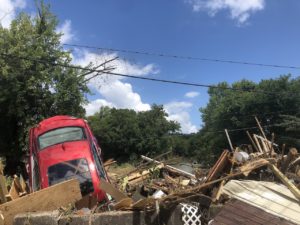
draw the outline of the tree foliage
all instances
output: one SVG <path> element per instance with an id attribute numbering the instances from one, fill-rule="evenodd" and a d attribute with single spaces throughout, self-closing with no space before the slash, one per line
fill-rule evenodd
<path id="1" fill-rule="evenodd" d="M 167 115 L 161 106 L 153 105 L 149 111 L 141 112 L 135 112 L 134 110 L 124 109 L 119 109 L 104 107 L 98 112 L 88 118 L 89 123 L 104 152 L 104 158 L 113 157 L 121 160 L 136 159 L 139 155 L 144 154 L 154 155 L 171 149 L 171 143 L 169 135 L 179 130 L 179 125 L 172 121 L 168 121 L 166 118 Z"/>
<path id="2" fill-rule="evenodd" d="M 204 125 L 197 135 L 199 144 L 197 147 L 196 155 L 201 159 L 205 156 L 210 156 L 209 158 L 213 160 L 219 155 L 222 150 L 229 147 L 224 131 L 224 129 L 232 130 L 250 127 L 249 132 L 259 133 L 258 129 L 251 129 L 251 127 L 257 127 L 254 117 L 256 115 L 263 125 L 267 134 L 270 139 L 271 133 L 275 132 L 276 142 L 280 144 L 287 141 L 286 137 L 288 134 L 299 140 L 299 133 L 296 137 L 296 130 L 291 131 L 291 124 L 298 123 L 297 131 L 299 131 L 299 119 L 300 107 L 300 78 L 293 79 L 288 75 L 273 79 L 263 80 L 258 83 L 246 80 L 242 80 L 231 85 L 225 82 L 218 84 L 218 88 L 210 88 L 208 92 L 210 97 L 207 106 L 200 109 Z M 244 129 L 230 132 L 230 136 L 235 146 L 250 142 Z M 229 88 L 248 90 L 244 91 L 230 90 Z M 299 142 L 297 146 L 300 147 Z"/>
<path id="3" fill-rule="evenodd" d="M 0 26 L 0 49 L 1 49 L 0 62 L 0 153 L 10 159 L 18 159 L 22 152 L 26 150 L 27 142 L 28 129 L 39 122 L 43 119 L 58 114 L 67 114 L 75 116 L 83 116 L 85 112 L 82 104 L 85 100 L 84 94 L 89 90 L 83 81 L 84 77 L 80 76 L 81 71 L 65 67 L 71 64 L 71 59 L 70 52 L 63 49 L 60 42 L 61 34 L 57 33 L 56 29 L 58 21 L 54 15 L 50 13 L 49 7 L 41 3 L 38 7 L 38 13 L 34 18 L 27 14 L 21 13 L 11 24 L 10 28 L 7 29 Z M 64 66 L 54 66 L 54 64 L 59 64 Z"/>

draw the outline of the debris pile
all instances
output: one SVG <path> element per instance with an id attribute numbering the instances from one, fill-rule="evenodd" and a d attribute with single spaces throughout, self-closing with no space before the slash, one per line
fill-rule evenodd
<path id="1" fill-rule="evenodd" d="M 235 182 L 247 182 L 251 184 L 248 188 L 260 198 L 267 198 L 268 195 L 278 199 L 278 193 L 280 189 L 283 194 L 279 195 L 282 200 L 287 202 L 284 208 L 289 209 L 289 205 L 296 202 L 292 211 L 300 214 L 300 210 L 299 206 L 300 200 L 300 155 L 296 148 L 289 149 L 288 153 L 284 155 L 284 150 L 279 149 L 278 145 L 274 143 L 274 134 L 271 141 L 267 139 L 258 121 L 257 122 L 263 136 L 247 133 L 250 139 L 251 145 L 246 145 L 228 150 L 224 150 L 214 165 L 205 173 L 201 176 L 185 172 L 155 159 L 141 156 L 147 163 L 149 167 L 146 169 L 133 171 L 122 179 L 119 179 L 117 185 L 122 192 L 127 196 L 114 204 L 116 210 L 158 210 L 161 208 L 171 208 L 175 205 L 181 203 L 196 204 L 201 215 L 201 220 L 202 224 L 206 224 L 210 221 L 214 224 L 227 224 L 213 219 L 216 213 L 209 213 L 214 211 L 214 206 L 225 206 L 232 203 L 233 199 L 237 199 L 245 204 L 251 205 L 266 211 L 277 218 L 285 219 L 293 224 L 300 224 L 300 220 L 292 214 L 285 214 L 278 210 L 273 209 L 271 204 L 266 201 L 265 206 L 255 202 L 249 202 L 250 193 L 245 194 L 245 190 L 241 191 L 244 195 L 242 197 L 230 192 L 230 188 L 236 191 L 231 184 Z M 232 145 L 229 135 L 227 135 L 230 145 Z M 262 192 L 260 186 L 264 187 Z M 277 184 L 278 188 L 274 188 Z"/>
<path id="2" fill-rule="evenodd" d="M 227 224 L 300 224 L 300 155 L 297 149 L 292 148 L 285 154 L 274 141 L 274 134 L 269 141 L 257 120 L 261 135 L 247 133 L 250 144 L 234 148 L 227 132 L 225 130 L 231 150 L 224 150 L 212 167 L 208 169 L 198 169 L 196 173 L 192 173 L 176 168 L 161 159 L 170 152 L 162 154 L 153 159 L 145 156 L 141 156 L 143 162 L 138 167 L 121 177 L 111 178 L 111 183 L 102 179 L 99 187 L 108 195 L 108 201 L 99 203 L 93 195 L 81 196 L 78 180 L 70 180 L 33 193 L 28 194 L 25 182 L 15 176 L 9 192 L 3 188 L 2 178 L 0 174 L 1 193 L 0 218 L 8 225 L 12 224 L 13 216 L 19 213 L 27 212 L 59 209 L 60 217 L 71 215 L 84 215 L 109 211 L 136 211 L 151 212 L 159 214 L 168 210 L 172 210 L 179 205 L 182 209 L 182 220 L 180 224 L 208 224 L 212 225 Z M 111 160 L 103 164 L 107 168 L 116 161 Z"/>

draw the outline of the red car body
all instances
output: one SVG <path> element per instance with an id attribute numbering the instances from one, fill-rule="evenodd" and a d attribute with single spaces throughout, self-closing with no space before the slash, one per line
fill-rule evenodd
<path id="1" fill-rule="evenodd" d="M 107 196 L 100 188 L 100 178 L 107 180 L 107 175 L 102 162 L 101 155 L 101 150 L 88 125 L 85 120 L 68 116 L 55 116 L 42 121 L 35 127 L 31 128 L 30 133 L 29 152 L 30 150 L 29 171 L 29 178 L 30 188 L 32 192 L 72 178 L 78 178 L 82 194 L 85 195 L 91 193 L 100 201 L 106 200 Z"/>

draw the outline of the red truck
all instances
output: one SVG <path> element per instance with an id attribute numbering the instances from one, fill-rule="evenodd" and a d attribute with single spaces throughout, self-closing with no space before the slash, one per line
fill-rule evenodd
<path id="1" fill-rule="evenodd" d="M 30 130 L 29 145 L 30 160 L 29 161 L 29 183 L 31 192 L 36 191 L 72 178 L 77 178 L 80 184 L 81 191 L 83 196 L 92 193 L 100 202 L 107 200 L 106 194 L 99 188 L 101 179 L 108 181 L 107 174 L 104 168 L 101 156 L 101 150 L 86 121 L 83 119 L 63 115 L 61 116 L 55 116 L 44 120 Z"/>

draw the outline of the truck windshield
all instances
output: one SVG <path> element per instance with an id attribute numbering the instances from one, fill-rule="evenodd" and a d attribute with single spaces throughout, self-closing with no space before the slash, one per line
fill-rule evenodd
<path id="1" fill-rule="evenodd" d="M 53 130 L 49 131 L 39 136 L 38 141 L 39 145 L 39 149 L 43 149 L 49 146 L 69 141 L 75 141 L 85 139 L 83 128 L 79 127 L 62 127 L 64 128 L 60 128 Z"/>
<path id="2" fill-rule="evenodd" d="M 48 178 L 49 186 L 74 178 L 75 178 L 79 181 L 80 185 L 81 192 L 83 196 L 93 192 L 94 190 L 91 176 L 88 165 L 87 160 L 83 158 L 79 159 L 77 159 L 69 161 L 62 162 L 49 167 L 48 170 Z"/>

